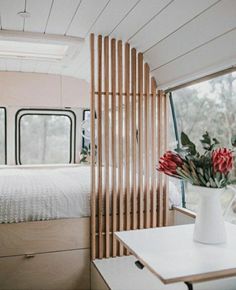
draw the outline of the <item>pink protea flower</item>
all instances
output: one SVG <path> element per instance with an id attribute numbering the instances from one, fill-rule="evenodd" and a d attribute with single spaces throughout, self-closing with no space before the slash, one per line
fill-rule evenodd
<path id="1" fill-rule="evenodd" d="M 183 165 L 183 161 L 179 155 L 178 154 L 171 151 L 168 151 L 160 158 L 159 163 L 159 168 L 158 166 L 157 170 L 171 176 L 178 176 L 177 172 L 176 171 L 177 167 L 181 167 Z"/>
<path id="2" fill-rule="evenodd" d="M 212 158 L 213 168 L 214 172 L 219 172 L 225 174 L 229 173 L 232 170 L 233 166 L 233 156 L 232 151 L 226 148 L 221 148 L 214 150 L 212 154 Z"/>

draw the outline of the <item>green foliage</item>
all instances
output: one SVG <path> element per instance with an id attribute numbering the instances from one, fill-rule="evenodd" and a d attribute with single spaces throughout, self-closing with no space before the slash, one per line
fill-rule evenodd
<path id="1" fill-rule="evenodd" d="M 183 132 L 181 132 L 181 136 L 182 150 L 185 150 L 187 156 L 188 155 L 193 155 L 193 156 L 197 154 L 196 148 L 195 144 L 191 141 L 190 140 L 188 136 Z"/>
<path id="2" fill-rule="evenodd" d="M 211 137 L 210 137 L 208 132 L 206 132 L 206 133 L 202 135 L 202 139 L 200 139 L 200 141 L 202 145 L 204 150 L 211 151 L 219 144 L 219 141 L 215 138 L 214 137 L 211 141 Z"/>
<path id="3" fill-rule="evenodd" d="M 81 149 L 80 158 L 80 163 L 87 163 L 89 162 L 89 158 L 91 153 L 90 150 L 90 145 L 89 147 L 85 146 Z"/>
<path id="4" fill-rule="evenodd" d="M 181 167 L 178 167 L 176 171 L 179 176 L 183 179 L 189 182 L 194 185 L 216 188 L 221 188 L 227 186 L 227 184 L 233 184 L 229 177 L 229 174 L 225 175 L 219 172 L 214 172 L 212 164 L 211 155 L 212 152 L 220 142 L 215 138 L 211 138 L 208 132 L 205 132 L 202 136 L 201 143 L 204 150 L 203 154 L 201 154 L 196 150 L 196 146 L 183 131 L 181 137 L 182 148 L 176 150 L 180 155 L 184 163 Z M 235 183 L 236 185 L 236 178 Z"/>
<path id="5" fill-rule="evenodd" d="M 232 135 L 231 142 L 232 146 L 235 147 L 236 147 L 236 135 L 234 135 L 233 137 Z"/>

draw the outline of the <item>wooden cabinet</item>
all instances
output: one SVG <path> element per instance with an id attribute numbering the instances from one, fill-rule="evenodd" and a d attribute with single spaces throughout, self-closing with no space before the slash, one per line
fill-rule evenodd
<path id="1" fill-rule="evenodd" d="M 74 219 L 65 219 L 45 221 L 24 222 L 12 224 L 0 224 L 0 257 L 6 256 L 19 255 L 27 253 L 41 253 L 45 252 L 67 250 L 73 249 L 90 248 L 90 241 L 89 218 L 76 218 Z"/>
<path id="2" fill-rule="evenodd" d="M 0 290 L 90 290 L 90 245 L 89 238 L 90 234 L 89 227 L 89 218 L 82 218 L 78 219 L 58 220 L 51 221 L 33 222 L 14 224 L 0 224 Z"/>
<path id="3" fill-rule="evenodd" d="M 85 250 L 80 250 L 66 251 L 42 254 L 37 254 L 32 257 L 28 257 L 23 256 L 0 258 L 0 289 L 3 290 L 74 290 L 86 290 L 90 289 L 89 264 L 89 249 Z"/>

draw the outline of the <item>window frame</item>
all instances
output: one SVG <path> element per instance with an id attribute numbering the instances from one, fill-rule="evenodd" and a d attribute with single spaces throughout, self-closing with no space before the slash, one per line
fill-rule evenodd
<path id="1" fill-rule="evenodd" d="M 63 109 L 54 109 L 46 108 L 48 109 L 34 108 L 22 108 L 16 112 L 15 119 L 15 161 L 17 165 L 23 165 L 21 161 L 21 124 L 22 117 L 29 115 L 46 116 L 61 116 L 66 117 L 69 119 L 70 123 L 70 142 L 69 151 L 70 149 L 69 156 L 70 156 L 68 164 L 72 164 L 75 163 L 76 157 L 76 117 L 75 113 L 71 110 Z"/>
<path id="2" fill-rule="evenodd" d="M 3 109 L 4 113 L 4 136 L 5 134 L 4 138 L 5 136 L 4 140 L 5 138 L 4 143 L 4 147 L 5 159 L 4 157 L 5 161 L 4 160 L 6 166 L 7 164 L 7 111 L 6 107 L 0 106 L 0 109 Z"/>

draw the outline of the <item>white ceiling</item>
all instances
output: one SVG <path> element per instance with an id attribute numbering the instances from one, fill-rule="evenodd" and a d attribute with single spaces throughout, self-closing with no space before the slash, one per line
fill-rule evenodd
<path id="1" fill-rule="evenodd" d="M 129 42 L 140 51 L 144 52 L 144 58 L 149 63 L 152 73 L 161 87 L 167 87 L 236 64 L 236 0 L 0 0 L 1 29 L 50 34 L 56 34 L 84 38 L 84 44 L 73 51 L 69 59 L 65 62 L 53 62 L 26 60 L 0 59 L 0 70 L 7 71 L 16 71 L 39 72 L 68 75 L 81 78 L 89 79 L 89 34 L 92 32 L 96 34 L 109 35 Z M 24 20 L 16 14 L 26 9 L 32 16 Z"/>

